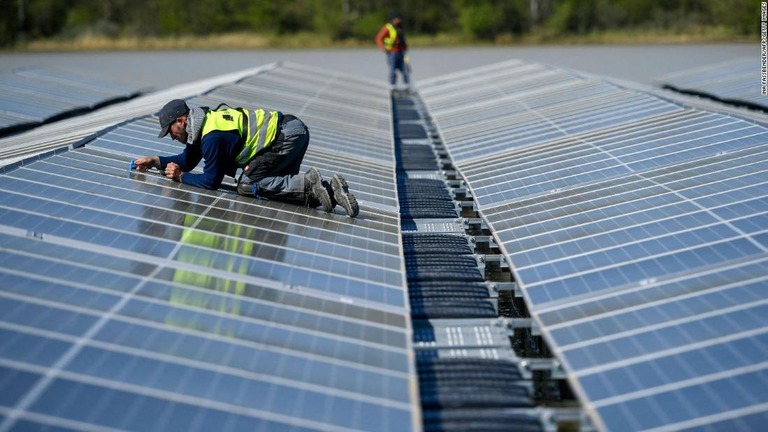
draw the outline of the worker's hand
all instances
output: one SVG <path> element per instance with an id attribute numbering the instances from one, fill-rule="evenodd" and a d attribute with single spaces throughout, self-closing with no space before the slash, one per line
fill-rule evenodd
<path id="1" fill-rule="evenodd" d="M 166 177 L 174 180 L 180 183 L 183 172 L 180 168 L 176 163 L 171 162 L 166 165 L 165 173 Z"/>
<path id="2" fill-rule="evenodd" d="M 153 167 L 159 169 L 160 167 L 160 161 L 158 156 L 151 156 L 147 157 L 143 157 L 135 160 L 134 162 L 136 166 L 137 171 L 144 172 Z"/>

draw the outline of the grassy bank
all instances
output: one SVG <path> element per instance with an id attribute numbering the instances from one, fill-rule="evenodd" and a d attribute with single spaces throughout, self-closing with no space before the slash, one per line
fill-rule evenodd
<path id="1" fill-rule="evenodd" d="M 233 33 L 201 37 L 195 36 L 171 37 L 128 37 L 110 38 L 101 36 L 87 35 L 72 39 L 53 39 L 26 41 L 18 44 L 10 50 L 20 52 L 71 51 L 160 50 L 222 49 L 226 50 L 245 49 L 307 49 L 330 48 L 364 48 L 373 46 L 373 40 L 333 40 L 326 35 L 303 33 L 291 35 L 278 35 L 247 33 Z M 757 42 L 756 38 L 730 34 L 727 29 L 714 27 L 700 27 L 684 33 L 671 31 L 606 31 L 580 35 L 569 35 L 565 36 L 540 32 L 534 32 L 524 36 L 500 35 L 493 41 L 469 39 L 459 34 L 413 35 L 409 37 L 410 47 L 440 47 L 493 46 L 565 44 L 659 44 Z"/>

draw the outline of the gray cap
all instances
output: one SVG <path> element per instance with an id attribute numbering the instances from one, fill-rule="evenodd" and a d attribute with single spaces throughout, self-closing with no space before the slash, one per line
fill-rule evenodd
<path id="1" fill-rule="evenodd" d="M 183 100 L 179 99 L 174 99 L 163 106 L 159 113 L 159 121 L 161 129 L 158 137 L 161 138 L 168 134 L 170 126 L 176 121 L 176 119 L 189 112 L 189 108 Z"/>

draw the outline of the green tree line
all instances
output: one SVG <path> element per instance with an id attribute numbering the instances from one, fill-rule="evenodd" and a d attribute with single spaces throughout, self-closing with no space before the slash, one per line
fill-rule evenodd
<path id="1" fill-rule="evenodd" d="M 351 39 L 370 40 L 393 11 L 399 11 L 403 16 L 408 33 L 419 35 L 457 34 L 470 40 L 493 40 L 503 35 L 514 37 L 534 32 L 545 32 L 552 35 L 580 35 L 602 31 L 633 29 L 652 31 L 685 31 L 691 28 L 716 28 L 732 36 L 758 34 L 760 2 L 750 0 L 305 0 L 0 0 L 3 12 L 0 16 L 0 46 L 11 47 L 20 42 L 41 39 L 71 39 L 87 34 L 106 38 L 204 36 L 238 32 L 245 32 L 278 36 L 305 33 L 320 35 L 339 41 Z"/>

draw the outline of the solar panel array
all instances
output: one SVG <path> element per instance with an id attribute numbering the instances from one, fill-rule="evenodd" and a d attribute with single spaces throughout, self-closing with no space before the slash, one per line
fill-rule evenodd
<path id="1" fill-rule="evenodd" d="M 345 75 L 284 64 L 186 101 L 192 106 L 261 106 L 297 115 L 308 124 L 312 139 L 302 167 L 317 166 L 323 174 L 342 173 L 360 202 L 361 212 L 357 219 L 292 205 L 244 198 L 226 190 L 207 191 L 176 183 L 156 173 L 128 173 L 129 160 L 143 155 L 180 153 L 181 144 L 157 138 L 157 117 L 150 116 L 128 121 L 106 131 L 84 146 L 0 168 L 0 399 L 0 430 L 44 429 L 71 430 L 411 430 L 419 426 L 416 384 L 401 246 L 388 92 L 383 85 Z"/>
<path id="2" fill-rule="evenodd" d="M 448 150 L 506 256 L 533 316 L 568 373 L 567 377 L 600 430 L 760 430 L 768 421 L 768 290 L 768 128 L 736 117 L 687 108 L 651 95 L 537 63 L 511 61 L 422 81 L 419 89 Z"/>
<path id="3" fill-rule="evenodd" d="M 91 76 L 85 76 L 61 70 L 54 70 L 31 67 L 0 74 L 0 91 L 3 96 L 0 100 L 0 135 L 4 135 L 52 121 L 70 116 L 123 100 L 138 96 L 142 90 L 126 84 Z"/>
<path id="4" fill-rule="evenodd" d="M 684 93 L 707 97 L 726 103 L 764 110 L 768 109 L 768 102 L 766 102 L 766 96 L 761 94 L 760 85 L 760 65 L 757 57 L 753 58 L 742 58 L 726 62 L 691 69 L 659 77 L 655 81 L 662 87 Z"/>

